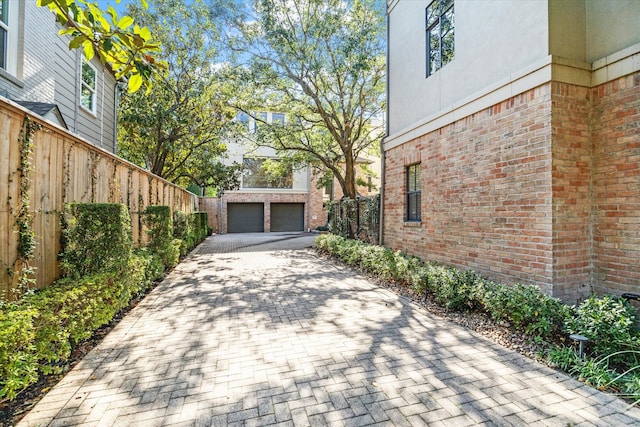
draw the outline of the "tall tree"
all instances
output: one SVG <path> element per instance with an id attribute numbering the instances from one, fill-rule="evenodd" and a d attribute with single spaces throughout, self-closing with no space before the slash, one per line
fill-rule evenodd
<path id="1" fill-rule="evenodd" d="M 216 185 L 211 180 L 220 178 L 220 171 L 225 169 L 220 164 L 220 159 L 226 149 L 224 142 L 226 127 L 235 112 L 227 106 L 226 100 L 229 93 L 228 84 L 220 75 L 219 54 L 216 44 L 219 36 L 216 18 L 201 0 L 194 0 L 187 3 L 177 0 L 156 0 L 149 8 L 131 7 L 129 12 L 138 21 L 148 26 L 153 34 L 160 40 L 162 47 L 161 57 L 168 62 L 168 71 L 156 81 L 151 92 L 147 94 L 138 92 L 122 98 L 119 125 L 119 154 L 131 161 L 147 168 L 156 175 L 180 184 Z"/>
<path id="2" fill-rule="evenodd" d="M 58 20 L 64 27 L 59 34 L 70 36 L 69 43 L 69 49 L 81 48 L 86 58 L 91 59 L 96 54 L 102 63 L 107 66 L 114 72 L 116 79 L 126 78 L 128 86 L 130 92 L 135 92 L 144 84 L 148 91 L 151 87 L 154 75 L 159 72 L 163 72 L 166 64 L 162 61 L 158 61 L 155 56 L 160 49 L 148 28 L 134 25 L 134 19 L 127 15 L 119 17 L 117 11 L 110 5 L 106 11 L 101 10 L 93 0 L 37 0 L 37 5 L 41 7 L 47 7 L 56 14 Z M 147 0 L 140 0 L 143 8 L 147 7 Z"/>
<path id="3" fill-rule="evenodd" d="M 373 146 L 382 135 L 382 114 L 384 107 L 385 72 L 383 11 L 379 2 L 372 0 L 256 0 L 251 11 L 247 11 L 235 19 L 233 31 L 228 34 L 229 46 L 238 53 L 237 62 L 242 65 L 235 69 L 239 80 L 245 82 L 245 90 L 232 99 L 232 105 L 248 113 L 267 109 L 286 113 L 288 117 L 284 125 L 259 126 L 254 138 L 258 145 L 270 146 L 280 153 L 293 153 L 298 160 L 304 159 L 329 170 L 340 184 L 344 195 L 352 198 L 356 196 L 355 166 L 359 155 Z M 253 115 L 259 121 L 260 115 Z"/>

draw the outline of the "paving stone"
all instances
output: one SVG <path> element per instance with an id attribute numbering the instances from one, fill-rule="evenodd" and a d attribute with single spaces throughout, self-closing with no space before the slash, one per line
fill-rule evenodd
<path id="1" fill-rule="evenodd" d="M 428 312 L 346 268 L 328 261 L 307 249 L 313 237 L 303 233 L 266 233 L 262 234 L 211 236 L 184 260 L 85 357 L 20 423 L 20 427 L 41 425 L 124 426 L 142 425 L 263 426 L 351 426 L 558 425 L 595 426 L 640 424 L 640 411 L 611 396 L 593 389 Z"/>

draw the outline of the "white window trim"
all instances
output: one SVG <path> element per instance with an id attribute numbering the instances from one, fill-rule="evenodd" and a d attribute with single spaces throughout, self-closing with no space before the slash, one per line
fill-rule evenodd
<path id="1" fill-rule="evenodd" d="M 95 116 L 97 107 L 97 99 L 98 77 L 98 72 L 96 67 L 82 55 L 81 59 L 80 68 L 80 84 L 81 82 L 79 97 L 80 97 L 79 101 L 80 107 L 83 110 L 90 113 Z M 92 88 L 85 84 L 83 77 L 82 68 L 85 63 L 90 66 L 94 73 L 94 87 Z M 87 108 L 82 101 L 82 91 L 85 87 L 89 88 L 93 93 L 91 109 Z"/>
<path id="2" fill-rule="evenodd" d="M 6 49 L 6 67 L 1 69 L 12 76 L 17 77 L 18 69 L 18 42 L 19 36 L 18 31 L 18 27 L 20 3 L 16 1 L 7 1 L 6 3 L 9 8 L 8 13 L 8 23 L 4 23 L 0 20 L 0 26 L 7 32 Z"/>

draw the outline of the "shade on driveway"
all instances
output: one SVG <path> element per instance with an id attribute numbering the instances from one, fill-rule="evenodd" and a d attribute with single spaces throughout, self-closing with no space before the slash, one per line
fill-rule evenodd
<path id="1" fill-rule="evenodd" d="M 470 331 L 435 316 L 341 266 L 322 259 L 308 248 L 313 238 L 303 234 L 264 234 L 212 236 L 181 264 L 36 406 L 20 425 L 85 425 L 89 426 L 218 425 L 337 425 L 517 425 L 564 426 L 570 424 L 590 426 L 639 425 L 640 411 L 613 397 L 595 390 L 498 345 Z"/>

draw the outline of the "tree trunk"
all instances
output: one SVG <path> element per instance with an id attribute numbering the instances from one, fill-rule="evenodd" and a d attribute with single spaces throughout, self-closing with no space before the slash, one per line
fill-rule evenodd
<path id="1" fill-rule="evenodd" d="M 355 199 L 357 195 L 356 187 L 355 168 L 355 163 L 352 155 L 345 155 L 345 170 L 343 190 L 344 195 L 349 198 Z"/>

